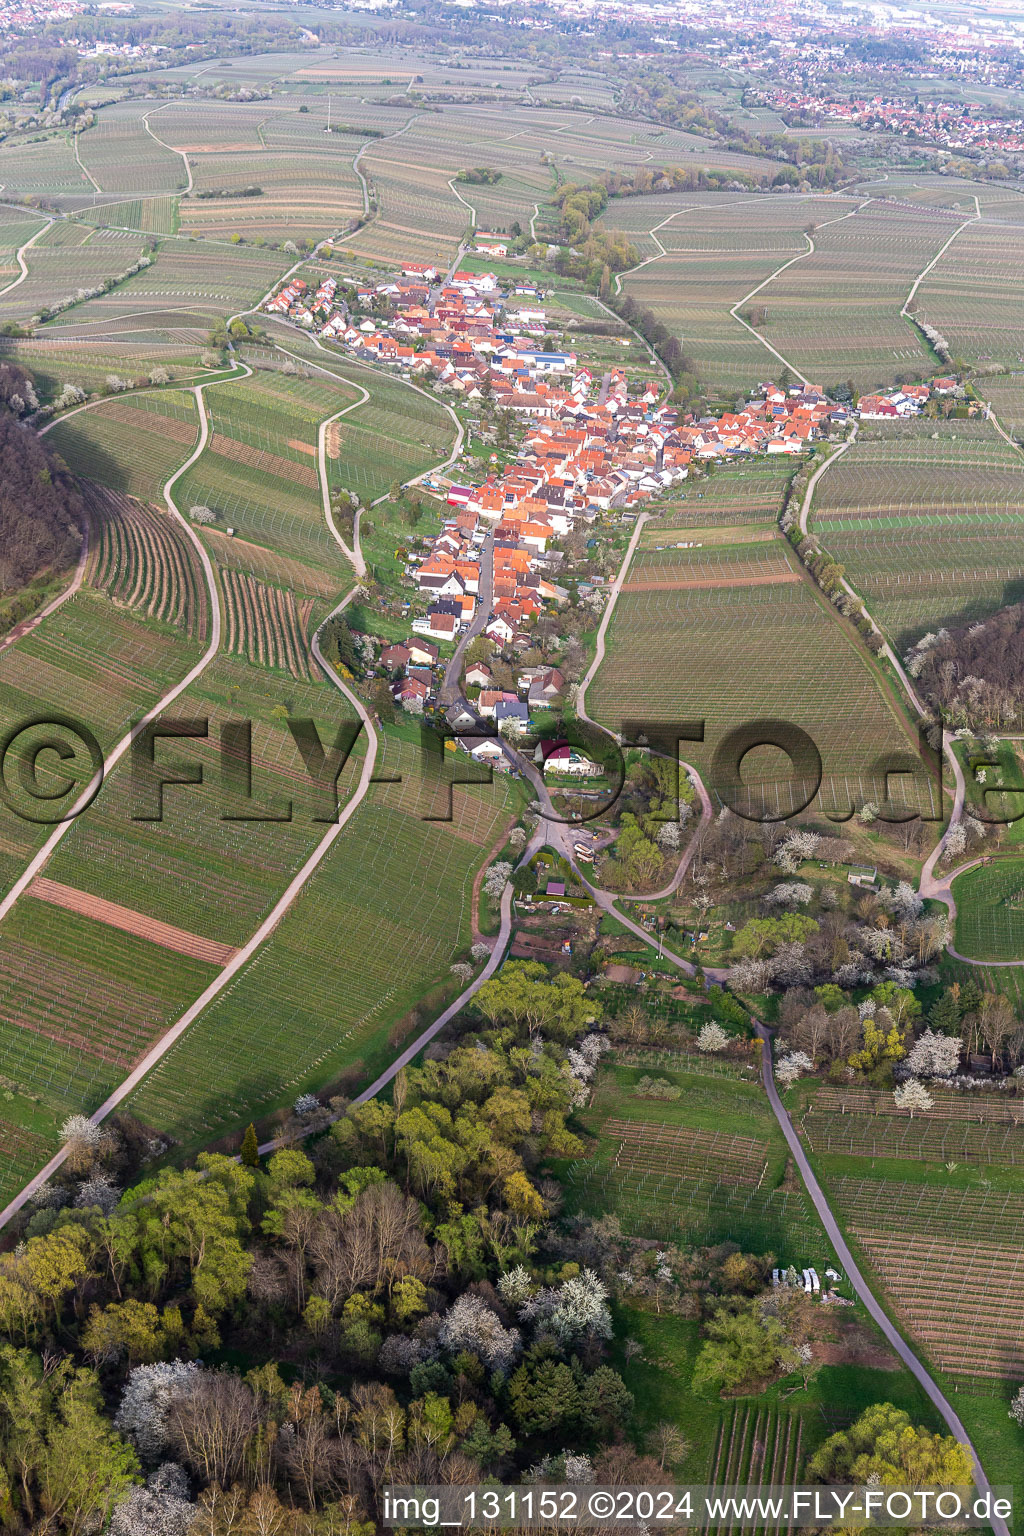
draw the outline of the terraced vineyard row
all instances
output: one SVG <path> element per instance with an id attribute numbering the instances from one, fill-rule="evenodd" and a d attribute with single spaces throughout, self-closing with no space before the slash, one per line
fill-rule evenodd
<path id="1" fill-rule="evenodd" d="M 312 606 L 312 600 L 305 600 L 300 607 L 290 591 L 265 585 L 246 575 L 225 569 L 221 576 L 225 599 L 225 650 L 246 656 L 256 665 L 281 669 L 302 680 L 311 680 L 306 631 Z"/>
<path id="2" fill-rule="evenodd" d="M 147 616 L 175 626 L 187 635 L 205 640 L 208 622 L 206 585 L 194 550 L 169 516 L 123 495 L 86 484 L 86 500 L 93 526 L 100 536 L 91 559 L 90 579 L 93 585 L 109 594 L 116 602 L 141 609 Z"/>

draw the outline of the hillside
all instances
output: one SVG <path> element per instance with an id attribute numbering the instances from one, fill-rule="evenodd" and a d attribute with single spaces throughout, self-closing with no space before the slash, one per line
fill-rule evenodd
<path id="1" fill-rule="evenodd" d="M 84 512 L 76 482 L 58 458 L 49 452 L 33 431 L 6 411 L 0 414 L 0 595 L 13 592 L 47 569 L 68 564 L 77 552 Z"/>

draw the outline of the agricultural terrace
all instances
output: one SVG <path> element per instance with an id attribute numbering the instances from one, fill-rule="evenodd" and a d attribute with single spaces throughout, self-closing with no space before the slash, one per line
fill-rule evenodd
<path id="1" fill-rule="evenodd" d="M 900 649 L 945 624 L 986 617 L 1024 593 L 1024 554 L 1020 535 L 1024 529 L 1024 460 L 982 420 L 916 421 L 863 424 L 856 443 L 818 480 L 809 528 L 841 563 L 871 612 Z"/>
<path id="2" fill-rule="evenodd" d="M 472 884 L 485 852 L 511 818 L 508 783 L 454 790 L 452 822 L 425 821 L 423 814 L 441 814 L 448 791 L 423 777 L 418 742 L 385 730 L 378 775 L 401 774 L 401 784 L 376 784 L 274 935 L 245 970 L 191 1028 L 131 1098 L 131 1109 L 146 1121 L 177 1137 L 203 1140 L 292 1098 L 300 1087 L 324 1084 L 346 1071 L 362 1081 L 389 1055 L 387 1031 L 434 985 L 446 977 L 448 965 L 469 939 Z"/>
<path id="3" fill-rule="evenodd" d="M 206 582 L 194 549 L 167 512 L 87 482 L 82 486 L 90 519 L 91 541 L 88 578 L 92 585 L 108 593 L 118 604 L 136 608 L 145 616 L 175 626 L 190 636 L 205 640 L 209 616 Z"/>
<path id="4" fill-rule="evenodd" d="M 957 908 L 955 931 L 955 948 L 969 958 L 984 960 L 1021 960 L 1024 955 L 1024 859 L 1000 859 L 992 863 L 969 870 L 954 880 L 952 889 Z"/>
<path id="5" fill-rule="evenodd" d="M 198 437 L 199 419 L 194 395 L 187 391 L 163 389 L 116 397 L 59 421 L 48 434 L 48 443 L 79 474 L 122 494 L 152 503 L 162 503 L 162 485 L 190 453 Z"/>
<path id="6" fill-rule="evenodd" d="M 917 315 L 935 327 L 945 338 L 953 355 L 983 369 L 991 364 L 1017 369 L 1024 360 L 1020 331 L 1024 320 L 1024 269 L 1019 222 L 1008 223 L 989 218 L 987 209 L 985 219 L 967 226 L 921 284 L 917 294 Z"/>
<path id="7" fill-rule="evenodd" d="M 179 483 L 176 492 L 180 506 L 205 505 L 216 514 L 221 527 L 233 527 L 239 537 L 328 570 L 339 570 L 342 557 L 325 523 L 317 467 L 317 435 L 320 421 L 358 400 L 358 393 L 342 382 L 323 376 L 304 379 L 265 369 L 250 377 L 224 384 L 207 394 L 212 431 L 206 450 Z"/>
<path id="8" fill-rule="evenodd" d="M 49 306 L 74 298 L 79 291 L 96 287 L 106 279 L 117 276 L 135 264 L 144 253 L 143 242 L 138 234 L 125 231 L 102 230 L 68 221 L 59 221 L 51 224 L 24 255 L 29 276 L 0 298 L 0 319 L 27 319 Z"/>
<path id="9" fill-rule="evenodd" d="M 251 308 L 271 288 L 282 270 L 282 256 L 263 250 L 173 238 L 165 241 L 153 263 L 107 294 L 88 300 L 57 316 L 47 329 L 48 334 L 99 338 L 104 346 L 122 338 L 140 341 L 152 334 L 185 330 L 204 332 L 227 316 Z"/>
<path id="10" fill-rule="evenodd" d="M 643 1070 L 616 1064 L 601 1071 L 591 1105 L 582 1116 L 583 1126 L 598 1142 L 567 1173 L 571 1205 L 592 1214 L 613 1210 L 629 1234 L 682 1242 L 732 1240 L 755 1252 L 773 1251 L 785 1262 L 815 1263 L 821 1270 L 830 1259 L 827 1242 L 801 1187 L 788 1173 L 788 1157 L 778 1128 L 753 1078 L 708 1074 L 700 1057 L 690 1063 L 681 1057 L 669 1071 L 658 1069 L 658 1076 L 683 1089 L 674 1101 L 640 1097 L 635 1090 Z"/>
<path id="11" fill-rule="evenodd" d="M 943 209 L 912 210 L 882 201 L 869 201 L 846 218 L 827 219 L 812 232 L 815 251 L 780 275 L 755 299 L 767 309 L 762 335 L 811 381 L 826 384 L 850 380 L 859 391 L 890 382 L 894 374 L 928 368 L 932 361 L 918 330 L 899 314 L 915 278 L 957 227 L 957 216 Z"/>
<path id="12" fill-rule="evenodd" d="M 632 202 L 646 203 L 651 217 L 649 242 L 639 242 L 647 254 L 644 262 L 621 279 L 621 289 L 654 313 L 679 336 L 685 352 L 693 358 L 698 375 L 719 392 L 747 393 L 762 377 L 775 375 L 780 365 L 765 346 L 729 312 L 756 287 L 769 279 L 782 263 L 809 250 L 804 231 L 810 224 L 840 216 L 856 203 L 818 196 L 777 199 L 749 194 L 721 195 L 690 193 L 653 198 L 613 200 L 602 221 L 609 228 L 621 228 L 623 218 L 633 224 Z M 774 283 L 743 307 L 745 312 L 767 309 L 774 294 Z M 659 244 L 665 254 L 651 254 Z M 786 349 L 773 337 L 774 346 Z"/>
<path id="13" fill-rule="evenodd" d="M 137 716 L 154 702 L 197 661 L 201 647 L 172 628 L 147 624 L 135 613 L 115 606 L 106 595 L 85 589 L 12 647 L 0 652 L 0 727 L 5 731 L 16 723 L 53 711 L 83 717 L 104 751 L 109 750 Z M 0 806 L 0 889 L 7 890 L 33 852 L 45 839 L 47 829 L 22 820 L 6 806 Z M 81 760 L 61 768 L 84 784 L 92 772 L 83 751 Z"/>
<path id="14" fill-rule="evenodd" d="M 606 656 L 587 693 L 588 711 L 614 730 L 628 720 L 706 720 L 705 741 L 692 747 L 694 764 L 705 774 L 718 743 L 734 728 L 765 717 L 781 718 L 802 727 L 817 744 L 825 775 L 811 808 L 850 811 L 883 793 L 869 770 L 881 754 L 907 750 L 906 728 L 895 704 L 879 682 L 866 653 L 817 592 L 776 530 L 751 524 L 732 530 L 729 543 L 704 541 L 700 527 L 685 530 L 690 548 L 642 549 L 629 572 L 608 630 Z M 743 766 L 746 781 L 773 785 L 780 815 L 791 812 L 790 765 L 773 752 L 751 754 Z"/>

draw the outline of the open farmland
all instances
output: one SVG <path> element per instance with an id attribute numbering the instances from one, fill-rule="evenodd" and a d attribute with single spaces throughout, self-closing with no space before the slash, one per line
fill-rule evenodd
<path id="1" fill-rule="evenodd" d="M 945 337 L 953 355 L 983 368 L 991 364 L 1018 369 L 1024 361 L 1021 333 L 1024 326 L 1024 263 L 1019 224 L 1002 223 L 987 218 L 966 226 L 920 286 L 917 296 L 917 315 L 931 324 Z"/>
<path id="2" fill-rule="evenodd" d="M 303 1084 L 328 1080 L 360 1063 L 362 1078 L 380 1058 L 388 1025 L 404 1015 L 426 988 L 438 982 L 468 935 L 470 889 L 483 854 L 507 816 L 504 786 L 455 789 L 453 822 L 423 821 L 437 794 L 421 777 L 418 747 L 388 733 L 379 774 L 401 773 L 401 785 L 376 785 L 278 930 L 248 967 L 190 1029 L 130 1100 L 133 1111 L 170 1134 L 188 1139 L 216 1132 L 294 1095 Z M 401 952 L 404 965 L 396 971 L 389 957 Z M 253 1031 L 253 1018 L 261 1020 L 257 1038 Z"/>
<path id="3" fill-rule="evenodd" d="M 141 237 L 130 232 L 100 230 L 73 222 L 60 221 L 51 224 L 25 254 L 28 277 L 0 298 L 0 319 L 26 319 L 53 305 L 75 298 L 79 291 L 92 289 L 107 279 L 116 277 L 135 264 L 144 253 Z"/>
<path id="4" fill-rule="evenodd" d="M 1024 556 L 1020 537 L 1024 524 L 1024 460 L 983 421 L 921 421 L 864 424 L 857 442 L 818 481 L 810 527 L 826 548 L 845 566 L 850 580 L 895 644 L 902 650 L 928 630 L 987 616 L 1024 595 Z"/>
<path id="5" fill-rule="evenodd" d="M 197 439 L 199 425 L 195 397 L 190 393 L 174 390 L 162 390 L 111 399 L 60 420 L 48 434 L 48 442 L 79 473 L 116 491 L 153 503 L 162 501 L 161 485 L 187 457 Z"/>
<path id="6" fill-rule="evenodd" d="M 293 677 L 305 680 L 311 678 L 306 633 L 312 604 L 309 600 L 298 607 L 292 592 L 260 583 L 250 576 L 226 570 L 221 577 L 225 602 L 226 631 L 225 650 L 246 656 L 256 665 L 289 671 Z"/>
<path id="7" fill-rule="evenodd" d="M 849 811 L 880 793 L 869 770 L 881 753 L 905 751 L 909 741 L 897 708 L 881 686 L 866 654 L 807 580 L 782 538 L 758 539 L 756 524 L 736 529 L 733 542 L 704 545 L 699 527 L 685 529 L 691 549 L 642 550 L 629 574 L 609 627 L 607 655 L 587 693 L 587 708 L 594 718 L 616 729 L 629 720 L 706 721 L 704 744 L 693 748 L 695 763 L 704 773 L 719 742 L 735 727 L 770 716 L 793 722 L 811 735 L 822 758 L 824 778 L 814 806 Z M 643 570 L 658 570 L 657 585 L 635 586 Z M 777 772 L 764 762 L 760 770 L 767 790 Z M 789 796 L 782 783 L 768 793 Z"/>

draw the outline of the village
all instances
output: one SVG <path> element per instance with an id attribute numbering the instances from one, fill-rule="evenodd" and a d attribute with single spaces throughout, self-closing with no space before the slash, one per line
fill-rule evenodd
<path id="1" fill-rule="evenodd" d="M 855 418 L 882 419 L 917 413 L 935 396 L 952 396 L 960 387 L 952 377 L 860 399 L 859 405 L 836 403 L 819 386 L 761 383 L 755 397 L 713 417 L 674 407 L 663 383 L 645 376 L 631 384 L 625 368 L 613 366 L 598 377 L 574 351 L 554 351 L 534 344 L 550 334 L 543 290 L 536 284 L 458 269 L 447 279 L 433 266 L 408 262 L 395 277 L 339 292 L 338 280 L 329 276 L 314 290 L 300 276 L 292 277 L 264 307 L 347 351 L 356 361 L 391 368 L 453 396 L 455 403 L 518 423 L 518 445 L 492 463 L 480 484 L 427 476 L 421 484 L 443 511 L 438 533 L 407 542 L 403 578 L 425 604 L 405 603 L 411 635 L 381 651 L 396 706 L 415 715 L 434 710 L 444 659 L 470 630 L 513 657 L 535 646 L 533 628 L 540 617 L 568 602 L 563 542 L 572 535 L 588 536 L 597 524 L 632 523 L 644 503 L 674 491 L 704 464 L 741 461 L 757 455 L 801 455 Z M 478 714 L 505 735 L 529 729 L 531 708 L 561 697 L 564 680 L 556 668 L 537 667 L 519 675 L 516 690 L 497 688 L 487 664 L 477 660 L 466 673 L 464 684 Z M 501 236 L 477 235 L 477 253 L 500 257 L 507 248 Z M 604 583 L 598 578 L 577 585 L 577 593 L 601 604 Z M 486 743 L 473 746 L 473 754 L 503 767 L 501 751 Z M 583 760 L 566 765 L 570 775 L 589 771 Z"/>

